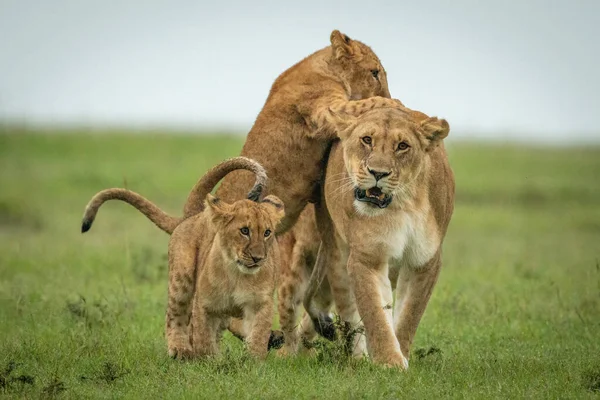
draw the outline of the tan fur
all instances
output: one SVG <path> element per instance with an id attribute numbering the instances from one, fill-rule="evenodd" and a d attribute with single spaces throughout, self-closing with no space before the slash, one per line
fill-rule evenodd
<path id="1" fill-rule="evenodd" d="M 446 121 L 427 117 L 421 113 L 389 109 L 372 111 L 357 119 L 349 121 L 349 126 L 340 133 L 342 141 L 334 144 L 329 157 L 324 188 L 324 197 L 335 231 L 333 245 L 326 248 L 327 252 L 336 252 L 343 262 L 323 263 L 321 257 L 317 262 L 308 292 L 314 289 L 320 276 L 327 273 L 331 283 L 336 306 L 343 320 L 356 324 L 364 323 L 368 353 L 376 363 L 407 368 L 410 346 L 438 276 L 441 265 L 441 246 L 453 211 L 454 191 L 454 180 L 442 142 L 450 129 Z M 393 201 L 384 209 L 355 200 L 354 188 L 369 189 L 377 184 L 385 194 L 393 194 Z M 392 289 L 397 285 L 395 310 L 392 317 Z M 389 174 L 378 181 L 369 170 Z M 408 144 L 408 150 L 397 150 L 400 142 Z M 308 311 L 312 313 L 308 296 L 305 300 Z M 365 136 L 371 137 L 371 144 L 365 144 Z M 357 341 L 358 353 L 365 351 Z M 342 283 L 341 292 L 335 284 Z"/>
<path id="2" fill-rule="evenodd" d="M 298 349 L 299 341 L 301 337 L 303 342 L 312 340 L 316 334 L 309 315 L 305 313 L 300 324 L 298 324 L 298 318 L 302 309 L 301 305 L 317 256 L 320 240 L 320 235 L 316 223 L 315 208 L 311 205 L 307 205 L 293 228 L 278 239 L 281 253 L 280 279 L 278 289 L 278 306 L 280 326 L 284 336 L 285 342 L 281 353 L 288 354 L 294 354 Z M 317 292 L 314 300 L 320 312 L 320 316 L 324 314 L 328 316 L 332 303 L 331 292 L 326 278 Z"/>
<path id="3" fill-rule="evenodd" d="M 278 229 L 278 233 L 285 232 L 294 224 L 307 202 L 314 199 L 321 180 L 326 152 L 332 140 L 336 138 L 341 125 L 335 114 L 345 114 L 357 116 L 371 109 L 381 107 L 403 107 L 399 101 L 390 99 L 385 70 L 378 58 L 370 48 L 361 42 L 351 39 L 336 30 L 332 32 L 330 39 L 331 45 L 314 53 L 281 74 L 274 83 L 265 104 L 248 135 L 241 154 L 257 161 L 264 167 L 269 177 L 266 193 L 276 195 L 285 203 L 286 215 Z M 242 197 L 249 190 L 253 178 L 251 174 L 239 171 L 227 176 L 216 193 L 218 197 L 226 201 L 233 201 Z M 188 198 L 185 208 L 185 217 L 201 211 L 203 196 L 193 191 Z M 374 77 L 372 71 L 378 71 L 378 77 Z"/>
<path id="4" fill-rule="evenodd" d="M 279 263 L 278 246 L 273 246 L 276 227 L 284 214 L 283 203 L 275 196 L 267 196 L 260 203 L 256 203 L 267 179 L 264 169 L 253 160 L 243 157 L 237 157 L 223 162 L 207 172 L 194 187 L 196 191 L 207 196 L 208 210 L 186 219 L 169 216 L 148 200 L 136 193 L 125 189 L 115 188 L 102 191 L 95 195 L 87 205 L 82 224 L 82 232 L 89 230 L 101 205 L 107 200 L 118 199 L 127 202 L 139 210 L 164 231 L 172 234 L 169 244 L 169 297 L 166 318 L 166 335 L 169 355 L 176 357 L 202 356 L 216 354 L 218 341 L 223 329 L 227 327 L 229 317 L 235 316 L 243 319 L 244 326 L 241 333 L 246 336 L 249 349 L 252 354 L 263 358 L 266 354 L 272 320 L 273 308 L 272 300 Z M 231 171 L 240 168 L 256 173 L 256 183 L 247 195 L 250 200 L 239 200 L 231 205 L 208 194 L 221 178 Z M 241 227 L 249 230 L 247 235 L 241 232 Z"/>
<path id="5" fill-rule="evenodd" d="M 274 310 L 273 293 L 276 285 L 279 256 L 274 236 L 275 228 L 284 214 L 283 203 L 274 196 L 268 196 L 260 203 L 242 199 L 230 205 L 208 194 L 206 212 L 188 218 L 175 229 L 169 244 L 169 303 L 166 318 L 166 332 L 169 354 L 173 357 L 204 357 L 218 354 L 218 345 L 222 332 L 228 325 L 231 317 L 242 318 L 244 323 L 241 334 L 245 337 L 250 353 L 261 358 L 266 357 Z M 243 228 L 248 228 L 249 236 L 241 232 Z"/>

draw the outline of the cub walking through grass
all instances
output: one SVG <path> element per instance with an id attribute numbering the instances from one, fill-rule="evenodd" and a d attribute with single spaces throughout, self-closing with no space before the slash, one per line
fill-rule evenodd
<path id="1" fill-rule="evenodd" d="M 284 215 L 284 207 L 280 199 L 272 195 L 259 200 L 267 178 L 263 167 L 253 160 L 243 157 L 237 157 L 223 162 L 204 175 L 195 187 L 205 199 L 201 212 L 188 218 L 176 218 L 165 213 L 155 205 L 135 192 L 119 188 L 106 189 L 96 194 L 87 205 L 82 222 L 82 233 L 90 229 L 99 208 L 106 201 L 114 199 L 125 201 L 140 211 L 165 232 L 172 234 L 169 244 L 169 283 L 168 306 L 166 316 L 166 336 L 169 356 L 179 358 L 216 355 L 222 331 L 228 326 L 230 317 L 243 318 L 243 331 L 250 353 L 262 358 L 266 356 L 273 315 L 273 294 L 276 283 L 279 255 L 277 246 L 273 246 L 275 229 Z M 248 199 L 227 203 L 211 195 L 210 191 L 228 173 L 237 169 L 245 169 L 256 173 L 255 183 L 248 195 Z"/>

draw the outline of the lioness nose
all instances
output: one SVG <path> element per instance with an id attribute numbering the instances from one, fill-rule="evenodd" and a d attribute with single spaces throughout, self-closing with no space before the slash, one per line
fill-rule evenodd
<path id="1" fill-rule="evenodd" d="M 262 259 L 263 261 L 263 257 L 261 257 L 251 256 L 252 259 L 254 263 L 257 263 L 261 261 Z"/>
<path id="2" fill-rule="evenodd" d="M 377 171 L 369 169 L 369 172 L 375 177 L 376 181 L 377 181 L 391 174 L 388 172 Z"/>

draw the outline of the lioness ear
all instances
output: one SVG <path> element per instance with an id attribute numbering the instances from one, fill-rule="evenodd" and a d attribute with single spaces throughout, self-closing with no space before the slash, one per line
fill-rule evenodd
<path id="1" fill-rule="evenodd" d="M 447 137 L 450 129 L 448 122 L 444 119 L 439 119 L 436 117 L 431 117 L 420 122 L 420 128 L 423 134 L 425 142 L 425 150 L 429 151 L 435 148 L 443 139 Z"/>
<path id="2" fill-rule="evenodd" d="M 260 202 L 268 207 L 269 207 L 270 213 L 274 218 L 273 222 L 275 226 L 282 220 L 285 215 L 284 205 L 282 201 L 277 197 L 273 195 L 268 195 Z"/>
<path id="3" fill-rule="evenodd" d="M 352 40 L 347 35 L 343 34 L 338 30 L 334 30 L 330 36 L 330 40 L 333 50 L 334 56 L 339 59 L 346 57 L 350 57 L 354 55 L 354 52 L 352 44 Z"/>
<path id="4" fill-rule="evenodd" d="M 232 212 L 232 206 L 228 204 L 216 197 L 209 193 L 206 197 L 205 203 L 206 205 L 205 212 L 208 212 L 213 222 L 218 224 L 223 223 L 229 221 L 233 217 Z"/>

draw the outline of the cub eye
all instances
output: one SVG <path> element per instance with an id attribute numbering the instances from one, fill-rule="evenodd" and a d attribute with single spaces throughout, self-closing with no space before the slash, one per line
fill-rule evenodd
<path id="1" fill-rule="evenodd" d="M 402 143 L 399 143 L 397 148 L 400 152 L 401 151 L 408 149 L 410 146 L 405 142 L 400 142 Z"/>
<path id="2" fill-rule="evenodd" d="M 240 229 L 240 231 L 243 235 L 248 236 L 250 232 L 248 227 L 244 227 Z"/>
<path id="3" fill-rule="evenodd" d="M 361 138 L 362 142 L 368 145 L 371 145 L 372 143 L 372 138 L 369 136 L 365 136 Z"/>
<path id="4" fill-rule="evenodd" d="M 373 70 L 371 70 L 372 76 L 376 79 L 378 79 L 379 70 L 375 69 Z"/>
<path id="5" fill-rule="evenodd" d="M 271 230 L 267 229 L 264 233 L 264 237 L 269 237 L 271 234 Z"/>

